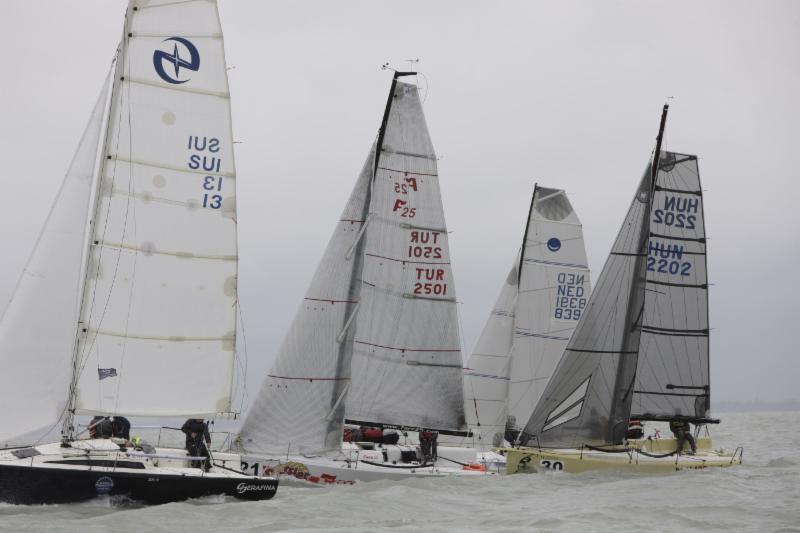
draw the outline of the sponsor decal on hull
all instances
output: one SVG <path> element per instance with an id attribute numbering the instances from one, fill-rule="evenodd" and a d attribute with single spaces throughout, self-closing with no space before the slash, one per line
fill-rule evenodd
<path id="1" fill-rule="evenodd" d="M 318 476 L 311 474 L 307 466 L 302 463 L 296 462 L 288 462 L 277 467 L 277 474 L 280 475 L 288 476 L 318 484 L 340 484 L 351 485 L 356 482 L 353 480 L 339 480 L 335 475 L 323 473 Z"/>
<path id="2" fill-rule="evenodd" d="M 259 492 L 264 491 L 268 492 L 275 491 L 277 487 L 274 485 L 264 485 L 242 482 L 237 485 L 236 489 L 238 494 L 243 494 L 247 492 L 255 491 Z"/>
<path id="3" fill-rule="evenodd" d="M 107 494 L 111 492 L 114 486 L 114 482 L 113 479 L 107 476 L 102 476 L 96 480 L 95 485 L 96 491 L 98 495 Z"/>

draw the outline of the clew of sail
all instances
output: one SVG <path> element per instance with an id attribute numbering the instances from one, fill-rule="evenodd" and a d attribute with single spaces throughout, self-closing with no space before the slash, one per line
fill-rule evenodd
<path id="1" fill-rule="evenodd" d="M 350 366 L 354 326 L 354 314 L 358 312 L 361 287 L 360 278 L 362 254 L 356 252 L 363 240 L 365 214 L 374 161 L 374 147 L 364 166 L 321 260 L 304 299 L 285 338 L 275 361 L 245 419 L 240 432 L 241 443 L 248 452 L 286 452 L 316 453 L 340 448 L 346 395 L 350 382 Z"/>
<path id="2" fill-rule="evenodd" d="M 0 447 L 7 443 L 27 444 L 37 441 L 63 414 L 68 393 L 70 371 L 69 364 L 72 352 L 78 303 L 78 285 L 81 272 L 81 254 L 85 241 L 85 231 L 98 145 L 100 141 L 110 82 L 110 74 L 100 94 L 73 159 L 30 257 L 0 321 L 0 393 L 0 404 L 7 406 L 25 406 L 24 409 L 9 408 L 0 410 Z M 17 442 L 16 437 L 30 433 L 27 439 Z"/>
<path id="3" fill-rule="evenodd" d="M 447 233 L 438 181 L 436 156 L 427 128 L 417 88 L 414 84 L 397 82 L 391 99 L 372 188 L 369 223 L 366 229 L 360 305 L 356 322 L 352 364 L 352 380 L 346 403 L 346 419 L 394 425 L 458 431 L 465 427 L 462 380 L 462 359 L 458 331 L 455 285 L 453 281 Z"/>
<path id="4" fill-rule="evenodd" d="M 74 408 L 77 413 L 107 413 L 148 416 L 199 415 L 230 411 L 235 341 L 237 293 L 237 244 L 234 161 L 229 94 L 222 35 L 215 1 L 175 2 L 166 0 L 130 1 L 117 64 L 94 209 L 75 360 Z"/>

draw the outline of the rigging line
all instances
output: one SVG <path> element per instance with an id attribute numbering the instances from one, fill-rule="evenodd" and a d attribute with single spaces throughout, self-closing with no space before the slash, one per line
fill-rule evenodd
<path id="1" fill-rule="evenodd" d="M 237 363 L 240 368 L 242 375 L 242 395 L 240 401 L 240 405 L 239 412 L 242 413 L 244 409 L 244 405 L 249 401 L 249 396 L 247 386 L 247 378 L 249 359 L 247 348 L 246 332 L 241 303 L 238 297 L 238 289 L 237 292 L 237 309 L 239 317 L 239 323 L 241 328 L 244 356 L 244 361 L 242 361 L 236 356 Z"/>

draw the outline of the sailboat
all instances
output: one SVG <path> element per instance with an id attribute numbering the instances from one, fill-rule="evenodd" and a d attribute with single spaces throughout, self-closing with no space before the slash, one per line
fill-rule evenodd
<path id="1" fill-rule="evenodd" d="M 88 438 L 77 422 L 77 416 L 208 417 L 230 412 L 236 347 L 237 243 L 234 160 L 228 83 L 217 4 L 213 1 L 131 0 L 127 8 L 122 38 L 106 80 L 72 162 L 0 324 L 0 501 L 23 504 L 76 502 L 102 495 L 121 495 L 152 504 L 218 494 L 251 500 L 272 498 L 279 484 L 276 478 L 258 478 L 240 473 L 240 456 L 214 453 L 210 458 L 188 456 L 186 450 L 163 448 L 124 439 Z M 61 426 L 61 440 L 47 443 L 46 439 Z M 193 460 L 210 469 L 191 467 Z"/>
<path id="2" fill-rule="evenodd" d="M 652 161 L 641 180 L 600 277 L 565 352 L 518 441 L 521 447 L 505 449 L 508 473 L 548 470 L 576 472 L 599 469 L 660 472 L 741 464 L 742 448 L 730 453 L 713 449 L 709 435 L 697 438 L 696 453 L 678 445 L 676 438 L 646 438 L 628 433 L 630 422 L 667 422 L 700 428 L 720 422 L 710 416 L 708 283 L 703 198 L 696 156 L 661 150 L 668 105 L 664 106 Z"/>
<path id="3" fill-rule="evenodd" d="M 482 474 L 480 465 L 474 465 L 475 450 L 453 449 L 451 456 L 436 447 L 438 435 L 466 435 L 456 295 L 437 171 L 437 160 L 425 121 L 417 85 L 401 80 L 417 73 L 395 71 L 379 132 L 279 353 L 241 427 L 238 446 L 252 472 L 283 475 L 316 483 L 345 484 L 376 479 L 397 479 L 415 476 L 441 476 L 449 473 Z M 417 433 L 420 442 L 410 442 Z"/>
<path id="4" fill-rule="evenodd" d="M 590 291 L 590 280 L 581 224 L 564 190 L 535 185 L 523 238 L 523 244 L 465 369 L 466 416 L 475 446 L 481 450 L 479 461 L 493 470 L 505 469 L 506 457 L 490 450 L 513 444 L 522 429 L 519 424 L 527 421 L 541 396 L 586 306 Z"/>

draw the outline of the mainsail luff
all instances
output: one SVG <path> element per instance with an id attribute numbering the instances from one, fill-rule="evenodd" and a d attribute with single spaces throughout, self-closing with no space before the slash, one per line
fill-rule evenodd
<path id="1" fill-rule="evenodd" d="M 663 108 L 654 152 L 649 170 L 650 174 L 649 194 L 647 208 L 647 214 L 643 220 L 644 226 L 639 238 L 638 253 L 634 259 L 634 284 L 629 294 L 629 301 L 626 313 L 625 324 L 629 324 L 623 334 L 623 351 L 636 351 L 636 355 L 622 353 L 619 359 L 614 394 L 611 404 L 610 422 L 606 442 L 617 443 L 624 439 L 627 429 L 632 398 L 633 384 L 638 364 L 638 354 L 640 343 L 646 294 L 646 262 L 644 258 L 649 240 L 649 226 L 652 215 L 652 209 L 654 190 L 659 171 L 659 163 L 664 130 L 669 106 L 665 104 Z"/>
<path id="2" fill-rule="evenodd" d="M 229 98 L 223 43 L 216 2 L 131 1 L 128 7 L 109 117 L 109 130 L 96 194 L 97 198 L 79 329 L 74 400 L 75 412 L 153 416 L 206 415 L 230 411 L 235 346 L 237 261 L 235 184 Z M 169 357 L 157 356 L 164 349 Z"/>
<path id="3" fill-rule="evenodd" d="M 372 193 L 380 162 L 388 122 L 398 78 L 414 73 L 403 73 L 395 71 L 393 76 L 375 146 L 371 154 L 374 161 L 371 179 L 367 188 L 361 215 L 363 225 L 348 255 L 354 257 L 349 283 L 348 295 L 342 327 L 344 338 L 340 340 L 335 383 L 331 399 L 331 412 L 328 416 L 328 436 L 325 448 L 332 449 L 338 446 L 341 441 L 341 433 L 346 407 L 346 394 L 351 384 L 350 379 L 353 349 L 356 327 L 356 322 L 362 284 L 362 273 L 364 262 L 364 248 L 366 240 L 365 232 L 369 221 L 372 201 Z M 347 376 L 347 381 L 340 378 Z"/>

